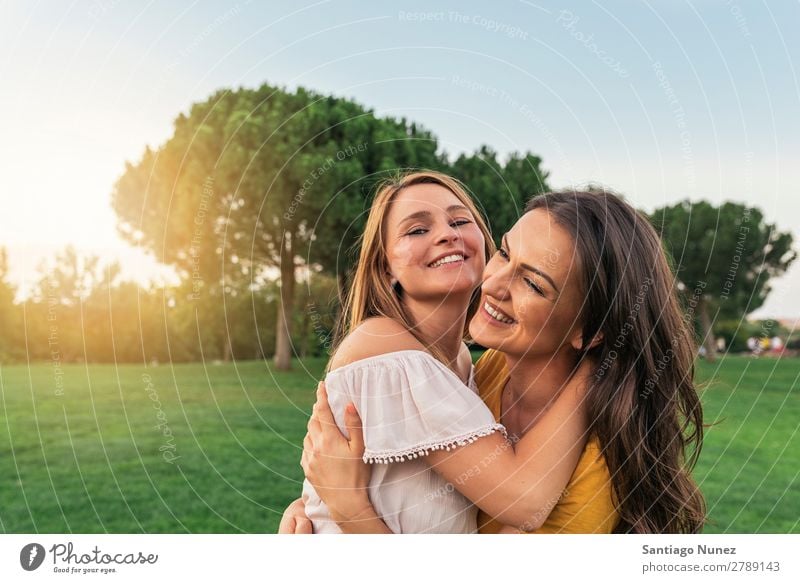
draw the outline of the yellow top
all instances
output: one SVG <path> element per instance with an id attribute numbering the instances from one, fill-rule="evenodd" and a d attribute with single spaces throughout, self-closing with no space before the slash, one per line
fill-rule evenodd
<path id="1" fill-rule="evenodd" d="M 590 437 L 574 471 L 562 495 L 543 524 L 535 533 L 540 534 L 567 533 L 611 533 L 618 520 L 618 514 L 613 503 L 610 474 L 596 437 Z M 494 350 L 489 350 L 476 362 L 475 377 L 481 397 L 499 423 L 501 415 L 501 395 L 509 376 L 504 355 Z M 501 524 L 481 511 L 478 516 L 479 533 L 492 534 L 499 532 Z"/>

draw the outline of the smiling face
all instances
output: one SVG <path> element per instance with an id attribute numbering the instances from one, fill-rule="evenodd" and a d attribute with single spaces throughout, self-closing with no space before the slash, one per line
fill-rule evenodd
<path id="1" fill-rule="evenodd" d="M 485 264 L 485 239 L 471 212 L 454 193 L 439 184 L 417 184 L 405 188 L 395 196 L 385 219 L 385 246 L 389 275 L 398 281 L 404 294 L 420 301 L 439 299 L 453 293 L 470 295 L 479 284 Z"/>
<path id="2" fill-rule="evenodd" d="M 541 356 L 551 356 L 560 351 L 581 349 L 581 326 L 579 316 L 583 300 L 580 283 L 579 263 L 575 250 L 575 244 L 569 233 L 554 221 L 547 211 L 540 208 L 526 213 L 504 237 L 501 247 L 487 265 L 484 273 L 480 306 L 469 326 L 470 334 L 475 341 L 484 346 L 501 350 L 512 356 L 526 358 Z"/>

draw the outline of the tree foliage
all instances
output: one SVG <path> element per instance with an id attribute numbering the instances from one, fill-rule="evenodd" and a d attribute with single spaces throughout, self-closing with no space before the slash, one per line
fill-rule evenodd
<path id="1" fill-rule="evenodd" d="M 502 235 L 510 229 L 522 213 L 527 202 L 530 198 L 547 190 L 547 172 L 541 168 L 542 159 L 529 153 L 524 154 L 512 153 L 504 165 L 498 160 L 496 151 L 487 146 L 483 146 L 471 155 L 462 154 L 452 164 L 449 172 L 465 184 L 479 202 L 488 219 L 495 243 L 499 244 Z"/>
<path id="2" fill-rule="evenodd" d="M 718 319 L 741 319 L 761 306 L 771 291 L 770 281 L 785 272 L 797 256 L 792 247 L 792 235 L 788 232 L 780 232 L 775 225 L 767 222 L 759 209 L 728 201 L 717 207 L 706 201 L 693 202 L 684 201 L 656 210 L 651 216 L 652 222 L 661 235 L 666 249 L 672 258 L 676 275 L 685 293 L 695 295 L 696 312 L 708 356 L 714 357 L 714 322 Z"/>
<path id="3" fill-rule="evenodd" d="M 139 163 L 127 165 L 113 192 L 113 204 L 119 218 L 120 232 L 129 240 L 141 243 L 164 262 L 174 265 L 184 278 L 194 281 L 193 298 L 204 292 L 219 301 L 229 288 L 239 286 L 242 279 L 257 290 L 277 271 L 281 289 L 277 308 L 276 363 L 279 368 L 289 368 L 295 285 L 300 267 L 307 267 L 315 245 L 313 262 L 329 274 L 348 269 L 347 259 L 341 264 L 337 251 L 358 235 L 370 184 L 387 172 L 410 167 L 435 167 L 442 164 L 433 135 L 404 120 L 377 118 L 373 112 L 349 100 L 321 95 L 301 88 L 292 92 L 264 85 L 255 90 L 220 91 L 177 118 L 173 136 L 156 151 L 146 150 Z"/>
<path id="4" fill-rule="evenodd" d="M 119 265 L 102 265 L 97 257 L 83 257 L 68 247 L 45 270 L 31 297 L 15 305 L 5 252 L 0 250 L 0 321 L 7 332 L 0 339 L 0 360 L 27 358 L 57 361 L 136 362 L 275 357 L 278 367 L 288 368 L 291 354 L 324 355 L 377 182 L 408 169 L 433 169 L 447 172 L 464 182 L 489 220 L 496 242 L 516 222 L 529 198 L 549 189 L 541 159 L 531 153 L 513 153 L 503 161 L 486 145 L 449 163 L 433 133 L 408 120 L 383 117 L 353 101 L 300 89 L 290 91 L 265 84 L 255 89 L 220 90 L 176 118 L 172 137 L 155 149 L 146 148 L 138 161 L 127 164 L 111 195 L 121 236 L 176 269 L 181 281 L 178 286 L 145 286 L 121 280 Z M 679 286 L 712 355 L 715 321 L 726 339 L 741 344 L 744 330 L 731 325 L 764 304 L 772 280 L 783 273 L 795 259 L 791 233 L 781 232 L 757 209 L 729 202 L 717 207 L 708 202 L 683 202 L 656 210 L 651 216 L 673 261 Z"/>

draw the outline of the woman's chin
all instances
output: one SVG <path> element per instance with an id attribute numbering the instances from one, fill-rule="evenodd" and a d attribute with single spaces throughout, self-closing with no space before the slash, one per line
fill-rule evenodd
<path id="1" fill-rule="evenodd" d="M 476 314 L 470 323 L 469 328 L 469 334 L 472 341 L 488 349 L 500 349 L 504 339 L 503 336 L 490 326 L 483 322 L 476 321 L 480 314 Z"/>
<path id="2" fill-rule="evenodd" d="M 433 291 L 438 295 L 444 296 L 453 295 L 471 295 L 478 285 L 473 281 L 465 279 L 461 281 L 441 282 L 441 285 L 435 285 Z"/>

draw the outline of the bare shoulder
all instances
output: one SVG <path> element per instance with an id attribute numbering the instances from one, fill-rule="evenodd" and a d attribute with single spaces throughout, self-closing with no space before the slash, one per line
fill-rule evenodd
<path id="1" fill-rule="evenodd" d="M 403 350 L 420 350 L 425 351 L 425 347 L 399 322 L 387 317 L 376 317 L 367 319 L 345 337 L 333 356 L 330 368 L 332 370 L 363 359 Z"/>

